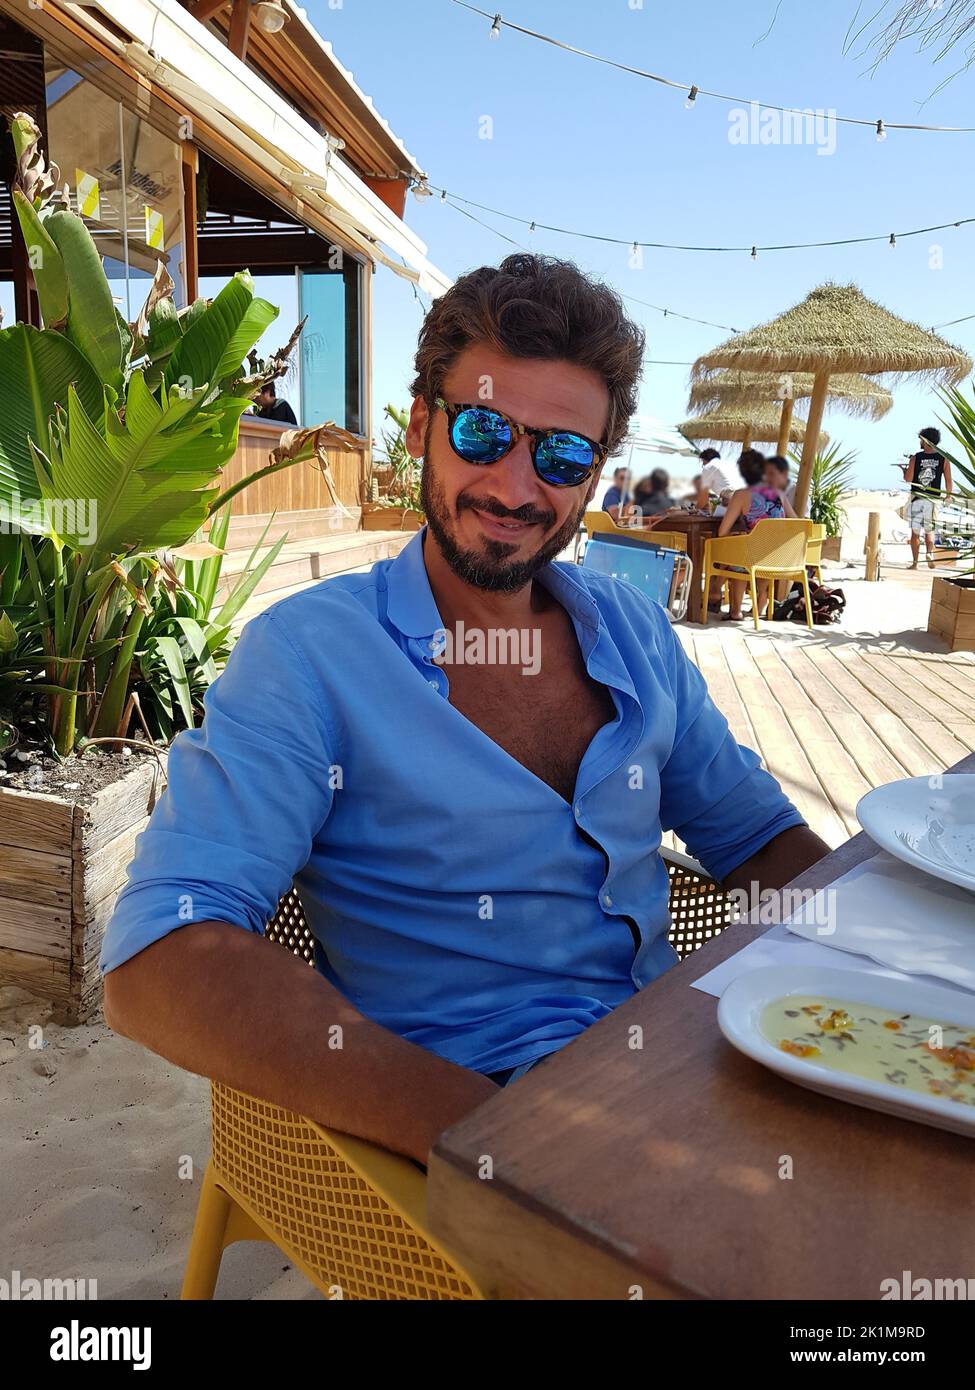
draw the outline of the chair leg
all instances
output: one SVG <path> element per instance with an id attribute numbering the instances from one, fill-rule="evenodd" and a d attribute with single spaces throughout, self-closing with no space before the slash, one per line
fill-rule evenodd
<path id="1" fill-rule="evenodd" d="M 705 564 L 703 578 L 703 625 L 707 626 L 709 622 L 711 573 L 710 568 Z"/>
<path id="2" fill-rule="evenodd" d="M 759 616 L 755 572 L 751 567 L 748 572 L 755 631 L 759 631 Z"/>
<path id="3" fill-rule="evenodd" d="M 226 1241 L 227 1228 L 234 1204 L 231 1198 L 216 1185 L 212 1162 L 207 1168 L 197 1210 L 181 1293 L 181 1300 L 208 1300 L 213 1298 Z"/>
<path id="4" fill-rule="evenodd" d="M 804 567 L 801 574 L 801 581 L 804 595 L 805 603 L 807 625 L 811 630 L 814 626 L 813 621 L 811 599 L 808 576 Z"/>

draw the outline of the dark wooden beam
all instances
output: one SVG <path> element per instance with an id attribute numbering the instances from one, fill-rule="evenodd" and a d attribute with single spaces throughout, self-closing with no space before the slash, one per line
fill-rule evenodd
<path id="1" fill-rule="evenodd" d="M 190 14 L 201 23 L 206 22 L 226 4 L 229 0 L 198 0 L 188 6 Z"/>
<path id="2" fill-rule="evenodd" d="M 251 19 L 252 7 L 250 0 L 234 0 L 229 29 L 228 44 L 231 52 L 243 62 L 246 58 Z"/>

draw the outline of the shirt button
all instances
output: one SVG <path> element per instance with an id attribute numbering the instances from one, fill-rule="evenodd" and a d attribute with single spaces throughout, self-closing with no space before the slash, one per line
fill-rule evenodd
<path id="1" fill-rule="evenodd" d="M 574 808 L 574 811 L 577 818 L 581 817 L 582 811 L 581 803 L 577 803 Z"/>
<path id="2" fill-rule="evenodd" d="M 428 682 L 429 685 L 436 689 L 440 688 L 439 687 L 439 682 L 435 679 L 431 678 Z"/>
<path id="3" fill-rule="evenodd" d="M 608 892 L 603 894 L 602 900 L 605 907 L 611 907 L 613 903 L 613 900 L 610 894 Z"/>

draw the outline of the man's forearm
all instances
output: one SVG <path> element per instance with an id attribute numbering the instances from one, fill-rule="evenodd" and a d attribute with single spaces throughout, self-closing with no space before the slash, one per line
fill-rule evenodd
<path id="1" fill-rule="evenodd" d="M 806 869 L 830 853 L 829 846 L 807 826 L 794 826 L 782 832 L 726 876 L 722 886 L 727 890 L 739 890 L 750 894 L 752 884 L 757 884 L 758 890 L 776 890 L 784 886 Z"/>
<path id="2" fill-rule="evenodd" d="M 361 1015 L 324 977 L 275 944 L 231 924 L 208 922 L 189 925 L 170 933 L 106 976 L 105 1013 L 111 1027 L 183 1068 L 263 1098 L 335 1128 L 424 1161 L 437 1135 L 499 1089 L 488 1079 L 406 1041 Z"/>

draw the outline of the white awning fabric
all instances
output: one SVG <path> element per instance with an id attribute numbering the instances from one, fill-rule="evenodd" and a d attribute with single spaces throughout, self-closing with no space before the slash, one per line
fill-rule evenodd
<path id="1" fill-rule="evenodd" d="M 426 244 L 371 191 L 321 134 L 252 70 L 234 56 L 212 32 L 196 21 L 176 0 L 95 0 L 95 4 L 71 7 L 81 21 L 97 9 L 132 37 L 129 42 L 117 41 L 119 56 L 198 118 L 210 125 L 305 204 L 356 241 L 368 243 L 367 253 L 435 298 L 447 289 L 452 281 L 428 260 Z M 98 25 L 100 35 L 104 40 L 107 31 Z"/>

